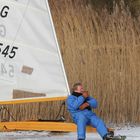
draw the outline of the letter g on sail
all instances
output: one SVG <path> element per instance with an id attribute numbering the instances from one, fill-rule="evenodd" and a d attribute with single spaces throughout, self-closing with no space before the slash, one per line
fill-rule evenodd
<path id="1" fill-rule="evenodd" d="M 6 35 L 6 29 L 5 25 L 0 25 L 0 35 L 1 37 L 5 37 Z"/>
<path id="2" fill-rule="evenodd" d="M 7 17 L 9 9 L 9 6 L 4 6 L 0 12 L 0 16 L 3 18 Z"/>

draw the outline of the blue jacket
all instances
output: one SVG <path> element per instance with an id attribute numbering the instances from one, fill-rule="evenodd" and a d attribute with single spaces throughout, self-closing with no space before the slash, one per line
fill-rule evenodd
<path id="1" fill-rule="evenodd" d="M 74 112 L 74 114 L 79 112 L 90 111 L 88 109 L 80 110 L 79 107 L 85 102 L 85 98 L 81 95 L 82 96 L 77 97 L 73 95 L 70 95 L 67 99 L 66 104 L 67 102 L 67 107 L 70 113 L 73 114 Z M 91 98 L 93 97 L 88 97 L 87 99 L 86 97 L 86 102 L 89 103 L 90 107 L 93 108 L 97 108 L 98 104 L 96 100 L 97 99 Z"/>
<path id="2" fill-rule="evenodd" d="M 75 124 L 76 122 L 77 126 L 78 139 L 85 139 L 86 135 L 85 136 L 86 131 L 85 129 L 86 125 L 90 125 L 96 128 L 99 133 L 101 137 L 104 137 L 108 132 L 106 127 L 103 121 L 97 116 L 96 115 L 92 110 L 88 108 L 86 108 L 82 110 L 79 109 L 79 108 L 83 103 L 88 102 L 90 107 L 91 108 L 97 108 L 98 103 L 97 103 L 96 99 L 95 99 L 91 97 L 89 97 L 85 99 L 82 95 L 83 94 L 76 96 L 76 95 L 72 93 L 73 94 L 69 96 L 66 101 L 67 105 L 67 107 L 71 115 L 74 122 Z"/>

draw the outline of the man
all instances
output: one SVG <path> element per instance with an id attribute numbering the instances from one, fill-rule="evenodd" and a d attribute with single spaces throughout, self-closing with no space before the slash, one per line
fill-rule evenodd
<path id="1" fill-rule="evenodd" d="M 108 130 L 103 121 L 97 116 L 96 115 L 91 109 L 93 108 L 97 108 L 98 103 L 97 103 L 96 99 L 93 98 L 89 96 L 87 91 L 84 91 L 83 87 L 81 83 L 75 83 L 73 87 L 73 91 L 71 95 L 67 98 L 67 106 L 70 113 L 73 119 L 73 120 L 77 125 L 78 140 L 85 140 L 86 136 L 86 125 L 91 125 L 91 126 L 96 128 L 98 132 L 103 139 L 104 140 L 109 140 L 113 137 L 113 133 L 108 132 Z"/>

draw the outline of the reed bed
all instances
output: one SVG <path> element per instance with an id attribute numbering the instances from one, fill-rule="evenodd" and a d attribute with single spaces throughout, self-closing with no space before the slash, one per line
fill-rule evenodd
<path id="1" fill-rule="evenodd" d="M 128 122 L 133 123 L 140 123 L 140 93 L 139 95 L 140 90 L 139 86 L 140 78 L 140 60 L 139 62 L 140 54 L 140 25 L 138 19 L 134 19 L 131 14 L 128 8 L 124 4 L 122 0 L 118 7 L 118 5 L 114 5 L 113 12 L 110 14 L 105 7 L 99 12 L 95 11 L 92 5 L 85 0 L 78 0 L 74 1 L 70 0 L 60 0 L 58 1 L 54 0 L 50 0 L 50 4 L 55 25 L 57 33 L 63 56 L 63 58 L 70 86 L 71 85 L 78 81 L 82 82 L 87 90 L 99 101 L 99 107 L 96 111 L 98 115 L 102 117 L 106 121 L 110 123 L 124 123 Z"/>
<path id="2" fill-rule="evenodd" d="M 120 6 L 114 5 L 113 12 L 109 13 L 105 7 L 99 12 L 96 11 L 88 0 L 49 0 L 49 2 L 51 9 L 54 23 L 65 67 L 68 80 L 70 87 L 74 83 L 78 81 L 82 82 L 86 90 L 88 90 L 91 95 L 97 99 L 99 103 L 99 107 L 95 111 L 98 115 L 104 119 L 108 123 L 114 123 L 118 124 L 123 123 L 140 123 L 140 52 L 140 29 L 139 18 L 135 19 L 131 15 L 128 8 L 127 9 L 122 1 Z M 47 103 L 36 103 L 24 104 L 8 106 L 11 111 L 17 120 L 36 120 L 40 118 L 43 119 L 54 119 L 56 116 L 60 106 L 62 102 L 49 102 Z M 65 110 L 65 114 L 67 121 L 71 121 L 69 113 Z M 4 114 L 6 119 L 11 120 L 6 113 Z"/>

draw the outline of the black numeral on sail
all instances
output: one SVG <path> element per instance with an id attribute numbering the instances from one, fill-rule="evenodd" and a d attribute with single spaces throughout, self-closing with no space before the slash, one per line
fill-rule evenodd
<path id="1" fill-rule="evenodd" d="M 5 57 L 9 56 L 10 59 L 11 57 L 11 59 L 15 57 L 16 53 L 16 52 L 18 49 L 18 47 L 12 46 L 14 47 L 10 47 L 10 45 L 7 45 L 4 49 L 0 48 L 0 53 Z M 1 44 L 0 42 L 0 46 L 3 46 L 2 42 Z"/>
<path id="2" fill-rule="evenodd" d="M 16 54 L 16 50 L 19 49 L 17 47 L 13 47 L 10 53 L 9 58 L 14 58 Z"/>
<path id="3" fill-rule="evenodd" d="M 3 46 L 2 42 L 1 44 L 0 42 L 0 46 Z M 1 49 L 0 47 L 0 51 L 1 53 Z"/>
<path id="4" fill-rule="evenodd" d="M 9 48 L 11 46 L 7 45 L 9 46 L 5 46 L 7 47 L 2 51 L 2 56 L 3 54 L 5 58 L 8 54 Z"/>

